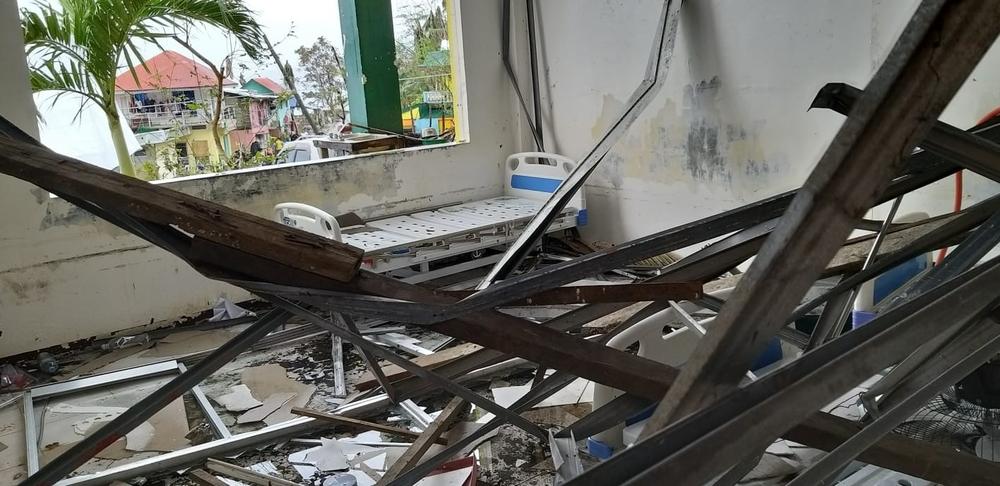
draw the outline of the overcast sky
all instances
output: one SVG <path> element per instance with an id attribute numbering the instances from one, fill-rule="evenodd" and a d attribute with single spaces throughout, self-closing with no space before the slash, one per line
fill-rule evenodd
<path id="1" fill-rule="evenodd" d="M 257 13 L 258 21 L 282 58 L 296 67 L 298 57 L 293 53 L 299 46 L 312 44 L 318 37 L 325 37 L 339 48 L 343 46 L 337 0 L 244 0 L 244 4 Z M 222 59 L 230 52 L 232 43 L 223 34 L 212 28 L 200 27 L 192 35 L 191 44 L 200 52 L 211 59 Z M 281 82 L 280 72 L 271 62 L 253 66 L 243 74 L 248 79 L 262 75 Z M 392 0 L 394 14 L 404 9 L 440 5 L 440 0 Z M 153 56 L 161 50 L 157 47 L 150 45 L 141 49 L 146 56 Z M 184 49 L 175 43 L 169 43 L 164 46 L 187 55 Z M 37 0 L 18 0 L 19 7 L 31 7 Z M 397 25 L 397 35 L 400 30 Z"/>

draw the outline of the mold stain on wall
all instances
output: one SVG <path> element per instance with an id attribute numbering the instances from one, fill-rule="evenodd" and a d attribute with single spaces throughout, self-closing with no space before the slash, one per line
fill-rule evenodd
<path id="1" fill-rule="evenodd" d="M 740 123 L 726 121 L 720 106 L 722 83 L 718 76 L 682 87 L 680 107 L 673 98 L 662 96 L 660 107 L 643 115 L 607 156 L 590 181 L 590 185 L 622 190 L 627 178 L 669 185 L 679 184 L 727 191 L 739 197 L 748 197 L 767 185 L 770 178 L 787 165 L 780 157 L 768 158 L 760 135 L 764 122 L 756 120 Z M 591 129 L 595 139 L 618 117 L 624 108 L 624 104 L 612 96 L 604 95 L 601 113 Z"/>

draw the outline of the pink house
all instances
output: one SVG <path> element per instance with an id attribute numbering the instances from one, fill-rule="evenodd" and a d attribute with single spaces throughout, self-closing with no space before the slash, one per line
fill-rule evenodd
<path id="1" fill-rule="evenodd" d="M 232 109 L 232 117 L 236 120 L 234 129 L 228 134 L 233 152 L 242 151 L 249 154 L 254 141 L 258 142 L 260 150 L 267 147 L 269 135 L 269 119 L 273 113 L 273 106 L 274 96 L 254 93 L 241 89 L 225 89 L 228 109 Z"/>

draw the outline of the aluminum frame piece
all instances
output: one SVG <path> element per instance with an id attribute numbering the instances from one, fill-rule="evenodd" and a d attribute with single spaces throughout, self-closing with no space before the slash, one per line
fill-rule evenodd
<path id="1" fill-rule="evenodd" d="M 38 400 L 85 392 L 93 390 L 166 375 L 186 373 L 186 367 L 175 360 L 171 360 L 108 373 L 30 388 L 23 393 L 22 404 L 25 421 L 24 427 L 26 450 L 26 465 L 28 474 L 33 474 L 39 470 L 39 460 L 37 444 L 38 424 L 35 419 L 34 402 Z M 228 439 L 231 434 L 201 389 L 197 385 L 189 389 L 196 403 L 219 439 Z"/>
<path id="2" fill-rule="evenodd" d="M 583 185 L 602 160 L 654 98 L 664 83 L 673 55 L 673 50 L 680 17 L 681 0 L 665 0 L 649 57 L 644 78 L 626 103 L 627 107 L 619 119 L 615 121 L 559 187 L 550 197 L 508 250 L 483 279 L 476 289 L 485 289 L 498 279 L 503 279 L 514 270 L 545 232 L 551 223 L 565 207 L 573 196 Z"/>
<path id="3" fill-rule="evenodd" d="M 264 315 L 256 322 L 219 348 L 192 368 L 185 371 L 156 391 L 90 435 L 87 441 L 78 443 L 62 454 L 59 461 L 50 462 L 31 475 L 21 484 L 25 486 L 50 485 L 61 479 L 85 463 L 96 454 L 124 436 L 127 432 L 131 431 L 230 361 L 272 330 L 285 322 L 291 315 L 281 310 L 274 310 Z"/>
<path id="4" fill-rule="evenodd" d="M 664 477 L 670 477 L 673 485 L 703 484 L 759 451 L 824 405 L 857 384 L 900 359 L 917 345 L 935 334 L 942 318 L 958 322 L 981 318 L 985 310 L 995 307 L 1000 291 L 1000 259 L 994 259 L 888 312 L 877 317 L 864 326 L 824 345 L 716 402 L 683 418 L 590 470 L 569 484 L 578 485 L 633 484 L 655 484 Z"/>

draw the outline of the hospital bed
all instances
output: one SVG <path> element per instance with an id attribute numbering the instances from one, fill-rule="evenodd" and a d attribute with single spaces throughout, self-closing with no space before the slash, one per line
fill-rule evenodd
<path id="1" fill-rule="evenodd" d="M 275 206 L 275 219 L 279 222 L 363 249 L 365 253 L 362 268 L 399 277 L 411 282 L 420 282 L 491 264 L 499 259 L 500 253 L 489 254 L 484 250 L 501 247 L 513 242 L 550 196 L 573 170 L 577 163 L 562 155 L 540 152 L 524 152 L 510 155 L 504 163 L 504 196 L 474 201 L 373 220 L 354 225 L 342 227 L 334 216 L 318 208 L 297 202 L 282 203 Z M 557 232 L 586 224 L 587 215 L 583 194 L 581 190 L 552 223 L 547 231 Z M 447 265 L 431 265 L 447 258 Z"/>

